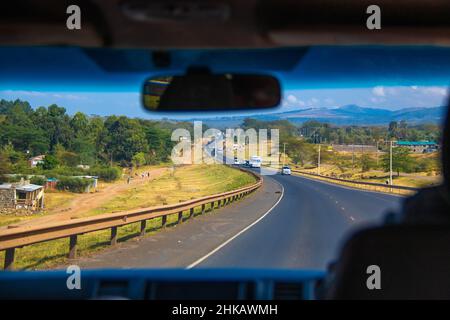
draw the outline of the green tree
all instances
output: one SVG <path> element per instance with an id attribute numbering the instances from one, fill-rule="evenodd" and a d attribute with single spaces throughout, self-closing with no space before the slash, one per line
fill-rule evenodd
<path id="1" fill-rule="evenodd" d="M 0 155 L 0 176 L 4 174 L 9 173 L 10 169 L 10 167 L 9 163 L 6 158 L 1 152 Z"/>
<path id="2" fill-rule="evenodd" d="M 43 163 L 39 165 L 40 167 L 41 165 L 44 170 L 50 170 L 55 169 L 58 165 L 59 164 L 58 161 L 56 157 L 52 155 L 46 155 L 46 156 L 43 161 Z"/>
<path id="3" fill-rule="evenodd" d="M 64 166 L 73 167 L 74 167 L 80 163 L 80 157 L 77 153 L 69 151 L 66 150 L 61 144 L 57 144 L 55 147 L 55 156 L 58 164 L 60 164 Z"/>
<path id="4" fill-rule="evenodd" d="M 362 155 L 360 159 L 361 169 L 362 172 L 366 172 L 373 168 L 376 164 L 375 162 L 369 154 L 366 153 Z"/>
<path id="5" fill-rule="evenodd" d="M 148 150 L 148 143 L 146 139 L 144 130 L 137 121 L 123 116 L 119 117 L 109 117 L 104 125 L 107 126 L 109 134 L 109 140 L 106 147 L 113 160 L 120 161 L 131 162 L 133 155 L 139 152 L 144 152 L 145 154 Z"/>
<path id="6" fill-rule="evenodd" d="M 286 139 L 285 142 L 287 143 L 286 154 L 291 158 L 294 163 L 299 164 L 303 166 L 308 162 L 314 162 L 317 157 L 317 152 L 312 144 L 307 143 L 304 139 L 291 137 L 293 138 Z"/>
<path id="7" fill-rule="evenodd" d="M 391 121 L 388 128 L 389 138 L 397 138 L 398 132 L 398 123 L 395 121 Z"/>
<path id="8" fill-rule="evenodd" d="M 146 162 L 146 158 L 144 153 L 142 152 L 137 152 L 132 158 L 132 162 L 133 166 L 138 167 L 139 167 L 145 164 Z"/>
<path id="9" fill-rule="evenodd" d="M 39 107 L 34 114 L 35 123 L 39 124 L 39 128 L 45 132 L 49 141 L 50 145 L 50 151 L 53 151 L 55 146 L 58 144 L 62 144 L 65 148 L 70 147 L 70 143 L 75 135 L 73 130 L 70 124 L 70 117 L 66 113 L 66 109 L 53 104 L 47 108 L 43 107 Z"/>
<path id="10" fill-rule="evenodd" d="M 399 176 L 401 172 L 412 172 L 414 161 L 410 154 L 409 148 L 403 147 L 394 147 L 392 153 L 392 169 L 397 172 L 397 176 Z M 390 169 L 390 156 L 387 152 L 382 159 L 382 165 L 385 172 L 388 172 Z"/>

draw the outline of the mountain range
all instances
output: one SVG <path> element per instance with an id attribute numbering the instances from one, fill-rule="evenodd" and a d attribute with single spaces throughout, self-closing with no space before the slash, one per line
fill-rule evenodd
<path id="1" fill-rule="evenodd" d="M 405 108 L 397 110 L 393 110 L 363 107 L 355 105 L 346 105 L 341 107 L 329 108 L 309 108 L 283 112 L 273 113 L 258 114 L 247 116 L 235 116 L 201 119 L 204 123 L 212 127 L 237 126 L 246 118 L 251 118 L 264 121 L 283 120 L 288 120 L 294 123 L 302 123 L 309 120 L 315 120 L 332 124 L 341 125 L 385 125 L 392 121 L 399 121 L 403 120 L 410 124 L 417 124 L 430 123 L 439 124 L 442 120 L 445 114 L 447 108 L 442 106 L 438 107 L 420 108 Z"/>

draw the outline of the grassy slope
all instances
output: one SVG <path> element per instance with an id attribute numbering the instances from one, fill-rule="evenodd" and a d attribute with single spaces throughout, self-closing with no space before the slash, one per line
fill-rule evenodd
<path id="1" fill-rule="evenodd" d="M 206 195 L 228 191 L 251 184 L 256 181 L 253 176 L 222 165 L 195 165 L 177 168 L 173 174 L 167 174 L 135 190 L 126 193 L 101 208 L 94 209 L 90 214 L 98 214 L 109 212 L 149 206 L 165 203 L 175 203 L 181 200 L 186 200 Z M 16 250 L 16 256 L 15 269 L 44 269 L 65 262 L 68 251 L 68 238 L 31 245 Z M 108 246 L 109 242 L 110 230 L 104 230 L 79 236 L 78 243 L 78 254 L 83 255 L 89 255 Z M 119 228 L 118 235 L 119 240 L 125 240 L 138 234 L 140 224 L 136 223 Z M 162 220 L 158 218 L 147 222 L 147 236 L 157 232 Z M 173 215 L 168 218 L 168 225 L 175 223 L 177 216 Z M 0 262 L 4 262 L 4 252 L 0 252 Z M 187 216 L 188 212 L 183 213 Z"/>
<path id="2" fill-rule="evenodd" d="M 347 160 L 347 165 L 344 169 L 344 171 L 340 170 L 336 165 L 330 163 L 330 160 L 325 163 L 322 163 L 320 173 L 323 175 L 332 175 L 333 173 L 338 176 L 344 174 L 351 176 L 351 180 L 379 183 L 385 183 L 389 176 L 389 172 L 384 172 L 380 170 L 372 170 L 362 173 L 359 162 L 360 154 L 355 154 L 355 167 L 352 171 L 351 164 L 351 153 L 341 152 L 340 154 L 342 158 Z M 409 173 L 401 173 L 398 178 L 395 171 L 393 177 L 395 185 L 421 188 L 422 187 L 432 186 L 441 183 L 442 176 L 438 175 L 434 172 L 430 173 L 425 172 Z M 438 163 L 437 153 L 431 154 L 410 154 L 415 159 L 431 158 Z M 317 169 L 313 164 L 311 168 L 298 168 L 304 171 L 313 173 L 317 173 Z M 372 154 L 371 155 L 374 162 L 375 162 L 376 157 Z M 381 154 L 379 160 L 381 164 Z M 296 168 L 294 164 L 292 168 Z"/>
<path id="3" fill-rule="evenodd" d="M 170 204 L 203 196 L 232 190 L 252 183 L 256 180 L 251 176 L 223 165 L 193 165 L 175 169 L 172 173 L 168 173 L 156 180 L 128 191 L 117 197 L 112 201 L 98 208 L 92 210 L 88 215 L 92 215 L 110 212 L 118 212 L 131 209 L 149 207 L 159 205 Z"/>

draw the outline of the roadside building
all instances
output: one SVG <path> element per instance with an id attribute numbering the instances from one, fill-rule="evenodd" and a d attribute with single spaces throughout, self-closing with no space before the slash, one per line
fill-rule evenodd
<path id="1" fill-rule="evenodd" d="M 44 208 L 44 188 L 38 185 L 30 184 L 28 180 L 22 180 L 17 183 L 5 183 L 0 185 L 0 208 L 19 209 L 38 210 Z"/>
<path id="2" fill-rule="evenodd" d="M 46 190 L 56 190 L 56 188 L 58 180 L 55 178 L 47 178 L 45 184 L 45 186 L 44 186 Z"/>
<path id="3" fill-rule="evenodd" d="M 333 151 L 340 152 L 357 152 L 370 153 L 377 152 L 377 147 L 373 145 L 363 145 L 357 144 L 351 145 L 353 144 L 348 145 L 340 144 L 332 144 L 331 146 Z"/>
<path id="4" fill-rule="evenodd" d="M 439 150 L 439 145 L 434 141 L 397 141 L 395 144 L 400 147 L 406 147 L 413 153 L 426 153 L 435 152 Z"/>
<path id="5" fill-rule="evenodd" d="M 39 155 L 34 157 L 33 157 L 29 159 L 29 162 L 31 167 L 35 167 L 39 164 L 42 164 L 44 162 L 45 156 L 46 155 Z"/>
<path id="6" fill-rule="evenodd" d="M 72 178 L 88 179 L 92 181 L 86 188 L 84 192 L 87 193 L 88 193 L 92 190 L 90 189 L 94 189 L 94 191 L 97 191 L 98 187 L 98 176 L 75 176 Z"/>

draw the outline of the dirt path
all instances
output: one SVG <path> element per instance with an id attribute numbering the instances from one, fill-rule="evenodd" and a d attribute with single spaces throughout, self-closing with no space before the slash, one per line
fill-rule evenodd
<path id="1" fill-rule="evenodd" d="M 109 185 L 97 192 L 86 194 L 80 194 L 65 205 L 45 216 L 14 224 L 16 226 L 30 226 L 39 225 L 47 223 L 72 219 L 81 217 L 91 210 L 99 207 L 123 192 L 135 187 L 149 182 L 159 177 L 167 172 L 168 168 L 158 168 L 156 169 L 148 170 L 150 177 L 142 177 L 140 176 L 132 178 L 129 185 L 126 180 L 125 180 Z"/>

